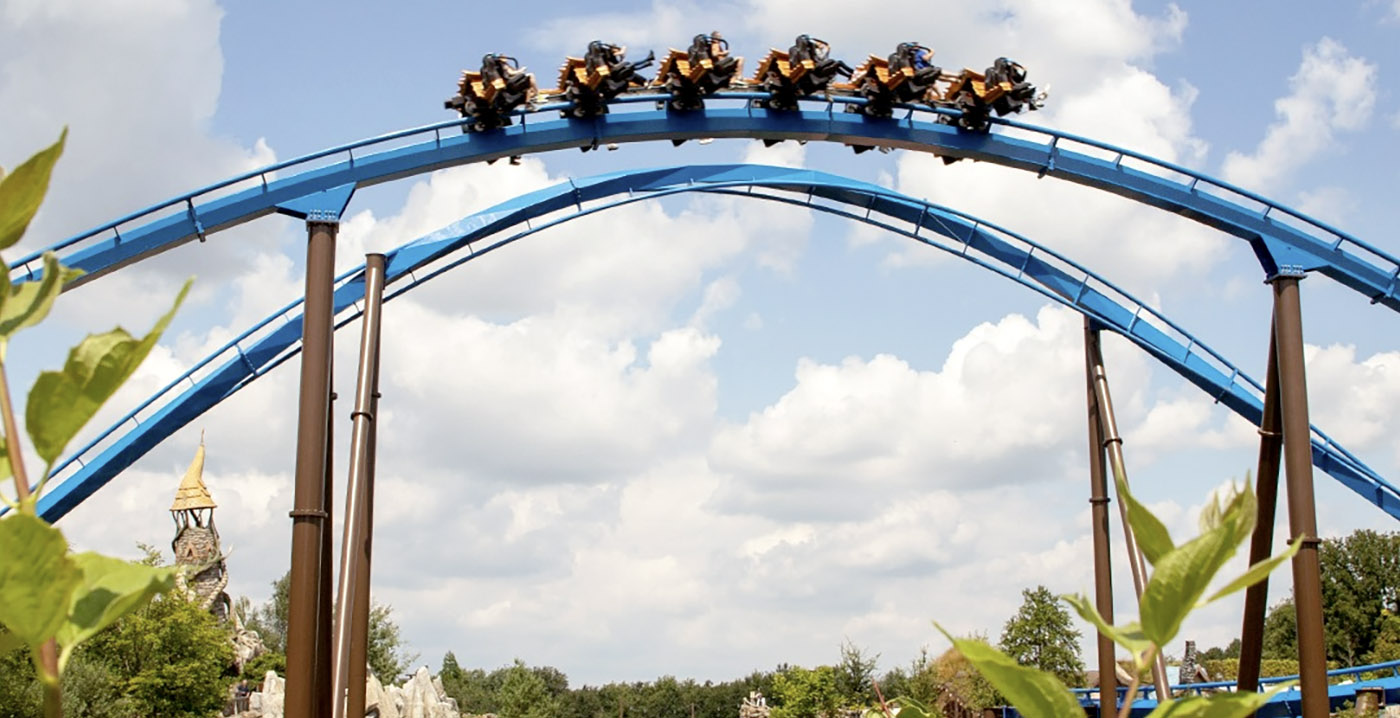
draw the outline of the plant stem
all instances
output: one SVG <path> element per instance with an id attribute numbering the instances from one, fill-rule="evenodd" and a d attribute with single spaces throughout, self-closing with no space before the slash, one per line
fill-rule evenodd
<path id="1" fill-rule="evenodd" d="M 6 452 L 10 463 L 19 501 L 22 506 L 30 494 L 28 477 L 23 462 L 18 430 L 4 364 L 0 362 L 0 415 L 3 419 L 3 427 L 6 443 Z"/>
<path id="2" fill-rule="evenodd" d="M 45 681 L 41 681 L 43 688 L 43 702 L 44 718 L 62 718 L 61 688 L 61 684 L 59 680 L 55 678 L 54 682 Z"/>
<path id="3" fill-rule="evenodd" d="M 22 450 L 18 439 L 19 434 L 4 364 L 0 361 L 0 419 L 3 423 L 6 452 L 16 487 L 18 501 L 22 511 L 30 495 L 29 483 L 22 456 Z M 41 665 L 41 673 L 47 673 L 53 680 L 42 680 L 44 712 L 45 718 L 62 718 L 61 689 L 56 640 L 50 639 L 40 646 L 38 658 Z"/>
<path id="4" fill-rule="evenodd" d="M 1125 694 L 1124 701 L 1118 712 L 1118 718 L 1129 718 L 1132 704 L 1136 697 L 1140 684 L 1140 668 L 1135 664 L 1132 678 Z M 1156 645 L 1151 645 L 1144 655 L 1145 657 L 1142 664 L 1151 666 L 1159 649 Z M 1159 706 L 1164 697 L 1158 696 Z M 1100 701 L 1102 706 L 1103 697 L 1101 694 Z"/>

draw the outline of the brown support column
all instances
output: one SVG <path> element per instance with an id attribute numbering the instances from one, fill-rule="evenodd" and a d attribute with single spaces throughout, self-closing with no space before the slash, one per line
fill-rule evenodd
<path id="1" fill-rule="evenodd" d="M 1101 344 L 1097 341 L 1089 346 L 1091 354 L 1089 359 L 1092 366 L 1095 393 L 1098 406 L 1104 445 L 1113 474 L 1127 484 L 1127 477 L 1121 439 L 1118 431 L 1101 350 Z M 1128 520 L 1126 503 L 1119 499 L 1120 517 L 1122 521 L 1128 558 L 1134 582 L 1135 594 L 1140 601 L 1149 576 L 1144 558 L 1137 546 L 1133 532 Z M 1158 652 L 1152 667 L 1153 680 L 1158 701 L 1170 697 L 1163 646 Z"/>
<path id="2" fill-rule="evenodd" d="M 364 309 L 355 405 L 351 415 L 353 422 L 342 550 L 336 612 L 342 618 L 336 627 L 334 645 L 333 692 L 334 718 L 342 718 L 347 714 L 346 695 L 358 693 L 363 704 L 364 682 L 357 686 L 350 684 L 348 667 L 360 577 L 364 570 L 363 547 L 365 535 L 366 514 L 365 489 L 370 432 L 374 423 L 374 382 L 378 372 L 380 341 L 380 321 L 384 280 L 385 257 L 381 253 L 366 256 Z"/>
<path id="3" fill-rule="evenodd" d="M 1257 468 L 1257 484 L 1258 516 L 1251 543 L 1249 563 L 1253 565 L 1268 558 L 1272 552 L 1280 461 L 1283 443 L 1281 406 L 1279 400 L 1279 380 L 1277 342 L 1271 331 L 1263 409 L 1259 431 L 1261 437 Z M 1267 606 L 1268 577 L 1247 589 L 1243 616 L 1237 690 L 1253 692 L 1258 691 L 1262 653 L 1263 628 Z"/>
<path id="4" fill-rule="evenodd" d="M 1274 296 L 1274 321 L 1277 350 L 1283 425 L 1283 447 L 1291 538 L 1303 537 L 1302 547 L 1292 560 L 1295 605 L 1297 619 L 1301 693 L 1303 718 L 1326 718 L 1329 714 L 1317 534 L 1312 472 L 1310 428 L 1304 363 L 1299 276 L 1280 275 L 1271 280 Z"/>
<path id="5" fill-rule="evenodd" d="M 1085 324 L 1086 379 L 1087 389 L 1089 456 L 1091 490 L 1091 530 L 1093 541 L 1096 609 L 1110 626 L 1114 621 L 1111 570 L 1110 532 L 1102 425 L 1095 389 L 1095 356 L 1099 356 L 1099 332 L 1086 316 Z M 1104 707 L 1117 705 L 1116 646 L 1111 638 L 1099 631 L 1097 646 L 1101 716 L 1113 715 L 1113 710 Z"/>
<path id="6" fill-rule="evenodd" d="M 374 484 L 376 469 L 378 423 L 374 422 L 370 426 L 364 487 L 365 529 L 362 545 L 364 568 L 357 579 L 348 668 L 350 690 L 348 707 L 359 711 L 348 710 L 348 714 L 354 716 L 364 715 L 365 694 L 364 689 L 368 674 L 367 655 L 367 641 L 371 600 L 371 573 L 374 506 Z M 376 390 L 372 407 L 377 416 L 379 394 L 377 390 L 378 384 L 378 373 L 376 373 L 374 383 Z M 395 681 L 398 677 L 380 677 L 385 681 Z"/>
<path id="7" fill-rule="evenodd" d="M 285 714 L 291 718 L 310 718 L 318 714 L 315 679 L 322 535 L 329 517 L 324 507 L 324 496 L 331 386 L 334 257 L 336 222 L 307 221 L 308 239 L 294 501 L 289 597 Z"/>
<path id="8" fill-rule="evenodd" d="M 323 509 L 326 515 L 321 536 L 319 569 L 320 573 L 320 587 L 318 592 L 317 635 L 317 649 L 315 671 L 316 718 L 332 718 L 332 708 L 333 660 L 332 656 L 334 623 L 333 600 L 334 591 L 333 574 L 333 522 L 334 402 L 338 395 L 332 390 L 330 397 L 330 409 L 327 416 L 326 454 L 322 493 Z M 333 366 L 330 374 L 333 387 L 334 372 Z"/>

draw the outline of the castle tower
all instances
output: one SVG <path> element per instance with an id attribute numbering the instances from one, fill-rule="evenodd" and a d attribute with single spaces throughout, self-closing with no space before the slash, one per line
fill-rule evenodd
<path id="1" fill-rule="evenodd" d="M 213 514 L 217 506 L 202 479 L 205 454 L 203 438 L 178 488 L 170 510 L 176 527 L 176 534 L 172 544 L 176 565 L 203 567 L 197 574 L 180 579 L 182 590 L 222 621 L 229 620 L 231 601 L 225 592 L 228 582 L 227 570 Z"/>

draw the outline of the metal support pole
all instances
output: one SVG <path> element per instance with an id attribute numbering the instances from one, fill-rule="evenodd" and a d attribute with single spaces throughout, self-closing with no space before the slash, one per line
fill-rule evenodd
<path id="1" fill-rule="evenodd" d="M 1098 406 L 1104 444 L 1114 476 L 1121 477 L 1126 485 L 1127 477 L 1122 448 L 1122 439 L 1118 432 L 1101 350 L 1101 344 L 1096 341 L 1090 347 L 1095 394 Z M 1136 543 L 1127 515 L 1126 503 L 1119 499 L 1120 517 L 1122 521 L 1128 558 L 1134 582 L 1135 594 L 1140 602 L 1148 577 L 1146 563 Z M 1152 667 L 1153 681 L 1159 701 L 1170 697 L 1163 646 L 1159 648 Z"/>
<path id="2" fill-rule="evenodd" d="M 1093 540 L 1096 609 L 1110 626 L 1114 621 L 1111 569 L 1110 534 L 1103 437 L 1101 420 L 1095 388 L 1095 356 L 1099 355 L 1099 332 L 1086 316 L 1085 321 L 1085 344 L 1089 455 L 1091 490 L 1091 531 Z M 1113 640 L 1100 631 L 1097 646 L 1099 681 L 1100 715 L 1111 715 L 1113 710 L 1105 710 L 1104 706 L 1117 706 L 1116 646 Z"/>
<path id="3" fill-rule="evenodd" d="M 366 524 L 364 487 L 367 468 L 369 434 L 374 421 L 374 380 L 378 372 L 380 328 L 385 260 L 381 253 L 366 256 L 365 283 L 365 299 L 355 404 L 352 414 L 352 430 L 349 471 L 346 490 L 345 517 L 336 607 L 337 623 L 334 638 L 334 686 L 331 694 L 335 718 L 344 718 L 347 710 L 346 701 L 347 692 L 355 692 L 355 687 L 348 684 L 349 675 L 348 664 L 360 574 L 364 571 L 362 551 Z M 362 683 L 357 689 L 362 695 L 364 688 Z"/>
<path id="4" fill-rule="evenodd" d="M 334 587 L 333 564 L 333 477 L 334 455 L 334 403 L 338 395 L 332 390 L 330 397 L 330 407 L 327 413 L 326 453 L 322 493 L 323 507 L 326 516 L 321 536 L 319 563 L 320 581 L 316 630 L 317 647 L 315 673 L 316 718 L 332 718 L 332 704 L 331 700 L 333 684 L 333 595 Z M 334 372 L 333 365 L 330 374 L 330 384 L 334 387 Z"/>
<path id="5" fill-rule="evenodd" d="M 1257 468 L 1257 521 L 1251 542 L 1249 564 L 1253 565 L 1268 558 L 1272 552 L 1280 461 L 1283 443 L 1281 406 L 1279 396 L 1278 351 L 1271 325 L 1266 384 L 1259 433 L 1261 437 Z M 1237 691 L 1257 692 L 1259 686 L 1262 652 L 1263 630 L 1267 606 L 1268 576 L 1247 589 L 1244 606 L 1237 685 Z"/>
<path id="6" fill-rule="evenodd" d="M 294 500 L 289 596 L 285 714 L 299 718 L 315 717 L 317 705 L 315 674 L 317 659 L 317 619 L 319 599 L 322 536 L 329 518 L 324 506 L 324 497 L 331 387 L 334 258 L 337 223 L 308 220 L 308 236 Z"/>
<path id="7" fill-rule="evenodd" d="M 357 575 L 351 637 L 349 648 L 348 670 L 349 692 L 347 700 L 347 716 L 366 716 L 367 647 L 368 626 L 371 607 L 371 569 L 374 503 L 374 483 L 376 462 L 377 422 L 371 422 L 369 430 L 365 479 L 362 490 L 365 517 L 362 550 L 363 570 Z M 379 395 L 378 390 L 378 372 L 374 378 L 375 392 L 373 396 L 372 410 L 377 416 Z M 391 681 L 398 677 L 384 677 Z"/>
<path id="8" fill-rule="evenodd" d="M 1292 560 L 1295 605 L 1297 622 L 1302 711 L 1303 718 L 1326 718 L 1329 714 L 1317 534 L 1311 456 L 1311 442 L 1304 362 L 1299 277 L 1280 275 L 1271 280 L 1274 296 L 1274 317 L 1283 423 L 1283 447 L 1291 538 L 1303 537 L 1301 549 Z"/>

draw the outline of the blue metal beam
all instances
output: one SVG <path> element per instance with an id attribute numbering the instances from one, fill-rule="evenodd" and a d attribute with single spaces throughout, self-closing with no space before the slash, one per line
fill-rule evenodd
<path id="1" fill-rule="evenodd" d="M 579 217 L 637 201 L 684 192 L 735 193 L 747 197 L 797 204 L 871 224 L 948 252 L 1004 276 L 1080 312 L 1136 344 L 1221 403 L 1257 425 L 1262 412 L 1262 387 L 1232 364 L 1159 313 L 1078 264 L 1019 235 L 959 212 L 927 203 L 869 184 L 814 171 L 747 165 L 722 165 L 630 171 L 567 182 L 507 201 L 389 252 L 386 276 L 391 299 L 457 266 L 539 231 Z M 300 351 L 299 300 L 270 316 L 198 364 L 73 455 L 55 471 L 61 479 L 40 501 L 40 513 L 51 521 L 59 518 L 176 430 Z M 1392 516 L 1400 519 L 1400 492 L 1323 433 L 1313 429 L 1314 464 Z M 339 276 L 334 300 L 338 327 L 357 318 L 356 300 L 363 295 L 363 268 Z M 558 210 L 573 211 L 542 225 L 530 221 Z M 211 366 L 216 368 L 197 382 L 191 376 Z M 142 422 L 133 422 L 137 413 L 150 413 Z"/>
<path id="2" fill-rule="evenodd" d="M 964 132 L 938 121 L 940 114 L 912 106 L 904 117 L 880 120 L 840 110 L 859 101 L 841 97 L 797 112 L 772 112 L 748 106 L 749 95 L 737 93 L 709 101 L 710 109 L 684 113 L 655 110 L 627 111 L 627 107 L 595 119 L 558 119 L 556 105 L 520 117 L 515 125 L 492 132 L 452 135 L 461 122 L 440 123 L 334 148 L 239 176 L 155 206 L 56 245 L 64 262 L 88 272 L 72 286 L 96 279 L 123 266 L 211 233 L 264 215 L 314 193 L 346 186 L 366 186 L 458 165 L 518 155 L 609 143 L 716 138 L 798 139 L 896 148 L 995 163 L 1104 190 L 1193 219 L 1251 243 L 1267 277 L 1282 271 L 1317 271 L 1393 310 L 1400 311 L 1400 260 L 1347 234 L 1275 202 L 1185 168 L 1085 138 L 1013 122 L 996 121 L 1034 139 Z M 12 265 L 15 281 L 38 275 L 38 252 Z M 658 98 L 628 97 L 622 103 L 649 103 Z M 273 178 L 274 171 L 302 170 L 284 178 Z M 418 137 L 422 142 L 385 148 Z"/>

